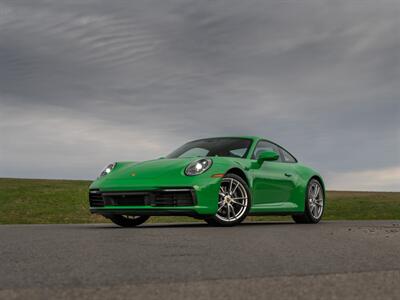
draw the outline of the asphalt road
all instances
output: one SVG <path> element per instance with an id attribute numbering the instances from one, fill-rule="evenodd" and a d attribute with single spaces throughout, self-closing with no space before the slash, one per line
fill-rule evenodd
<path id="1" fill-rule="evenodd" d="M 301 225 L 289 223 L 249 223 L 231 228 L 215 228 L 200 224 L 146 225 L 139 228 L 126 229 L 104 224 L 94 225 L 0 225 L 0 299 L 42 299 L 46 298 L 69 299 L 75 298 L 88 299 L 210 299 L 340 299 L 344 298 L 359 299 L 400 299 L 400 221 L 339 222 L 323 222 L 317 225 Z"/>

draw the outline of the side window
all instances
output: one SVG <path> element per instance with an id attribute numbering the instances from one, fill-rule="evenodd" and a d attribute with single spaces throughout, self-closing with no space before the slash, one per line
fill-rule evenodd
<path id="1" fill-rule="evenodd" d="M 285 150 L 281 148 L 280 149 L 283 156 L 283 159 L 285 162 L 294 163 L 298 161 L 289 153 Z"/>
<path id="2" fill-rule="evenodd" d="M 260 141 L 257 145 L 254 151 L 252 159 L 258 159 L 259 155 L 264 151 L 272 151 L 276 152 L 279 156 L 279 159 L 276 161 L 282 161 L 282 158 L 278 147 L 274 144 L 267 141 Z"/>
<path id="3" fill-rule="evenodd" d="M 230 151 L 230 154 L 235 157 L 239 157 L 242 158 L 245 154 L 247 150 L 247 148 L 243 148 L 239 149 L 235 149 Z"/>

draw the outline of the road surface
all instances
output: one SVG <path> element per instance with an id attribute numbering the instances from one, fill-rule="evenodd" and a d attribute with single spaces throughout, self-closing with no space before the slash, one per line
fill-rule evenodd
<path id="1" fill-rule="evenodd" d="M 139 228 L 124 229 L 108 224 L 82 225 L 0 225 L 0 299 L 42 299 L 46 298 L 69 299 L 75 298 L 88 299 L 227 299 L 340 299 L 344 298 L 361 299 L 400 299 L 400 221 L 329 221 L 314 225 L 302 225 L 281 222 L 249 223 L 230 228 L 215 228 L 201 224 L 145 225 Z"/>

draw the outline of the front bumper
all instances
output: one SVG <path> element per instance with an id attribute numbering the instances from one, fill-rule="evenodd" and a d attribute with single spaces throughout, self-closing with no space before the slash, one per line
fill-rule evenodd
<path id="1" fill-rule="evenodd" d="M 200 182 L 199 181 L 190 186 L 148 186 L 144 187 L 143 184 L 130 186 L 126 185 L 109 187 L 99 186 L 94 183 L 90 188 L 89 194 L 90 212 L 104 215 L 117 214 L 146 215 L 178 215 L 197 216 L 214 215 L 217 211 L 218 194 L 220 182 L 219 178 Z"/>

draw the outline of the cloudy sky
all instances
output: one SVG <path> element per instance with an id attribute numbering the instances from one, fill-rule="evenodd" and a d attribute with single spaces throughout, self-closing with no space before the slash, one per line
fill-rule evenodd
<path id="1" fill-rule="evenodd" d="M 226 135 L 247 134 L 264 136 L 285 146 L 301 161 L 319 169 L 324 176 L 330 189 L 376 190 L 400 190 L 400 2 L 396 0 L 262 0 L 258 1 L 146 0 L 123 1 L 119 0 L 0 0 L 0 177 L 92 179 L 107 162 L 122 160 L 145 160 L 165 155 L 184 142 L 195 138 Z"/>

